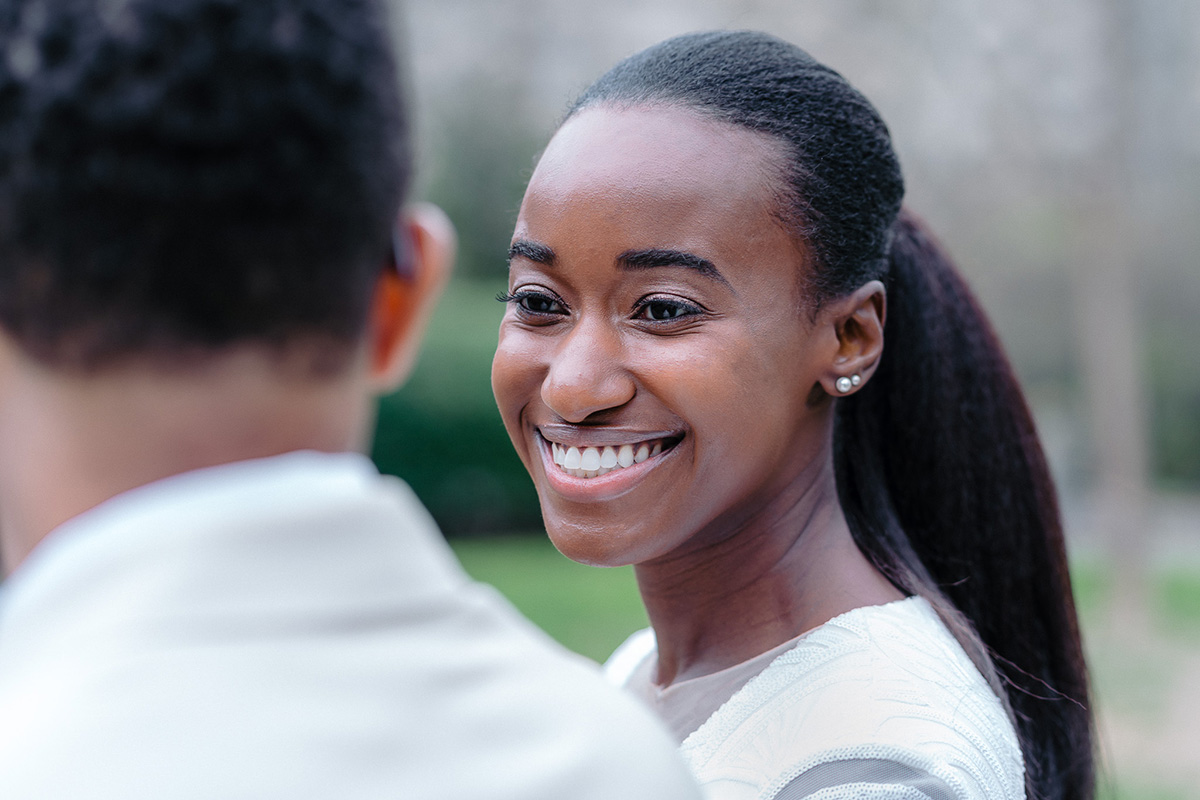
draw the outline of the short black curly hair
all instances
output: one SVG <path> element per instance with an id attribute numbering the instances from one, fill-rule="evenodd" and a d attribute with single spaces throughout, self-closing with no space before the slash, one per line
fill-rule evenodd
<path id="1" fill-rule="evenodd" d="M 392 224 L 411 177 L 409 131 L 384 8 L 372 0 L 0 0 L 0 326 L 32 356 L 53 366 L 94 369 L 131 357 L 206 354 L 245 342 L 284 345 L 302 336 L 351 346 L 361 335 L 372 291 L 391 241 Z"/>

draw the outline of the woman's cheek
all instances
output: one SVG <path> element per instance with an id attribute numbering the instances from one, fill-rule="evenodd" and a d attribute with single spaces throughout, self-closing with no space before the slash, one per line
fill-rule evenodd
<path id="1" fill-rule="evenodd" d="M 511 329 L 502 324 L 497 348 L 493 361 L 491 378 L 493 391 L 503 420 L 519 451 L 521 447 L 518 441 L 521 409 L 538 398 L 542 380 L 545 374 L 544 346 L 539 346 L 538 338 L 525 331 Z"/>

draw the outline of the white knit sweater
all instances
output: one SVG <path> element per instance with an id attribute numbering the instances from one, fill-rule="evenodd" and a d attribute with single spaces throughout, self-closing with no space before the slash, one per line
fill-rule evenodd
<path id="1" fill-rule="evenodd" d="M 1014 729 L 997 697 L 926 600 L 911 598 L 884 605 L 859 608 L 835 618 L 807 635 L 743 687 L 682 743 L 681 752 L 711 800 L 775 800 L 865 798 L 876 800 L 1021 800 L 1025 797 L 1023 761 Z M 656 657 L 653 633 L 646 630 L 632 637 L 612 656 L 606 668 L 611 679 L 623 685 L 643 659 Z"/>

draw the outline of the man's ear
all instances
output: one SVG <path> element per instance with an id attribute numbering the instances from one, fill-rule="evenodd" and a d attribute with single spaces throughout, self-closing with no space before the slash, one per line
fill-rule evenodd
<path id="1" fill-rule="evenodd" d="M 886 292 L 882 283 L 878 280 L 868 282 L 849 295 L 829 302 L 820 312 L 833 326 L 837 340 L 837 351 L 820 379 L 820 384 L 826 394 L 836 397 L 852 394 L 866 384 L 877 367 L 883 350 L 886 315 Z"/>
<path id="2" fill-rule="evenodd" d="M 426 326 L 451 272 L 456 248 L 456 234 L 448 217 L 436 206 L 422 202 L 403 209 L 397 222 L 399 236 L 407 241 L 407 257 L 410 261 L 411 275 L 404 277 L 395 269 L 384 269 L 377 283 L 369 320 L 367 337 L 370 379 L 376 391 L 382 393 L 395 389 L 405 381 L 415 365 Z"/>

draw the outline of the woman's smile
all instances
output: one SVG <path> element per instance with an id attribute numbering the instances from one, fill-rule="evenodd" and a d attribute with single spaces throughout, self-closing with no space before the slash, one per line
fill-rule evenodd
<path id="1" fill-rule="evenodd" d="M 550 430 L 540 429 L 538 447 L 543 475 L 552 490 L 565 498 L 583 502 L 613 499 L 634 488 L 654 470 L 663 466 L 673 457 L 676 446 L 684 440 L 678 435 L 639 434 L 613 429 L 605 431 L 585 429 L 574 435 L 564 426 L 547 426 Z"/>
<path id="2" fill-rule="evenodd" d="M 549 448 L 552 463 L 565 472 L 580 478 L 595 478 L 616 470 L 627 469 L 670 450 L 683 439 L 683 433 L 639 432 L 610 428 L 598 431 L 594 429 L 580 429 L 575 426 L 550 424 L 539 428 L 538 432 L 543 440 L 543 451 Z"/>

